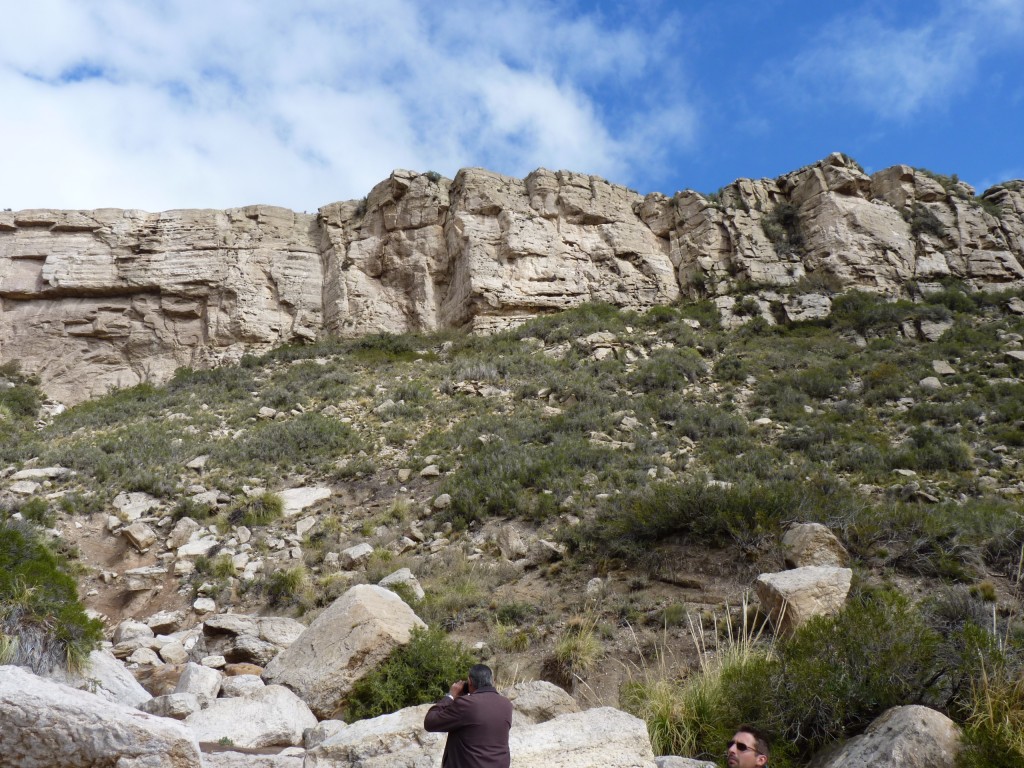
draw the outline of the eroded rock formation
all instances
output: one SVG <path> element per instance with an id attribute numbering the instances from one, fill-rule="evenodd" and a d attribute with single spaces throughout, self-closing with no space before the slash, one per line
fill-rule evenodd
<path id="1" fill-rule="evenodd" d="M 205 367 L 288 341 L 308 340 L 326 333 L 350 335 L 457 327 L 491 331 L 542 313 L 599 300 L 639 310 L 684 296 L 716 295 L 745 284 L 799 292 L 784 311 L 802 313 L 806 297 L 854 287 L 899 296 L 909 282 L 928 283 L 952 276 L 975 286 L 1021 284 L 1024 272 L 1024 181 L 1007 182 L 977 197 L 968 185 L 898 165 L 868 177 L 850 158 L 837 154 L 774 180 L 738 180 L 711 197 L 687 190 L 670 198 L 657 193 L 644 196 L 589 175 L 539 170 L 520 180 L 479 169 L 460 170 L 455 179 L 397 170 L 362 201 L 331 203 L 312 216 L 270 206 L 149 213 L 132 210 L 61 211 L 33 210 L 0 213 L 0 362 L 19 360 L 24 371 L 38 374 L 48 394 L 70 404 L 115 387 L 165 381 L 178 366 Z"/>

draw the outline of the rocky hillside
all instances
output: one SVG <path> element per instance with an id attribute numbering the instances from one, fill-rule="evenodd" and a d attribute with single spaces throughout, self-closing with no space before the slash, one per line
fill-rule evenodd
<path id="1" fill-rule="evenodd" d="M 319 338 L 210 370 L 180 368 L 164 386 L 137 385 L 49 414 L 32 377 L 7 364 L 0 392 L 0 500 L 7 526 L 26 520 L 47 529 L 73 563 L 85 604 L 104 619 L 113 650 L 153 694 L 172 691 L 186 663 L 267 673 L 280 650 L 360 586 L 384 584 L 402 596 L 419 619 L 492 663 L 503 683 L 549 681 L 570 692 L 579 707 L 623 707 L 645 719 L 657 752 L 714 758 L 739 720 L 766 722 L 784 746 L 773 764 L 796 765 L 858 733 L 891 705 L 926 705 L 941 716 L 951 744 L 963 727 L 974 765 L 1015 765 L 1024 651 L 1022 592 L 1024 464 L 1024 301 L 1021 289 L 981 292 L 949 279 L 905 285 L 908 298 L 892 302 L 872 293 L 757 289 L 636 311 L 592 303 L 485 336 L 454 332 Z M 812 294 L 830 310 L 824 319 L 791 319 L 775 310 Z M 979 690 L 1005 706 L 1009 735 L 984 717 Z M 325 706 L 302 694 L 321 721 L 350 705 L 343 697 Z M 705 711 L 693 704 L 696 684 L 713 693 Z"/>
<path id="2" fill-rule="evenodd" d="M 724 296 L 738 288 L 764 288 L 759 298 L 767 316 L 797 318 L 827 313 L 828 295 L 840 289 L 858 288 L 894 297 L 907 295 L 909 282 L 925 285 L 953 277 L 973 286 L 1013 287 L 1024 279 L 1024 183 L 999 184 L 978 197 L 967 184 L 903 165 L 869 175 L 841 154 L 773 180 L 739 180 L 709 197 L 691 191 L 644 196 L 593 176 L 539 170 L 520 180 L 477 169 L 460 170 L 455 179 L 398 170 L 361 200 L 327 204 L 314 215 L 265 206 L 153 213 L 131 210 L 0 212 L 0 362 L 19 360 L 23 371 L 37 375 L 47 393 L 68 405 L 117 387 L 166 382 L 179 366 L 199 368 L 325 334 L 355 336 L 369 333 L 502 328 L 540 314 L 597 301 L 635 310 L 672 302 L 681 296 Z"/>

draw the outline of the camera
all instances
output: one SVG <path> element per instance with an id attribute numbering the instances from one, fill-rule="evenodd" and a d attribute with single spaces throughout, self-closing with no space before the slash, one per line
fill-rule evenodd
<path id="1" fill-rule="evenodd" d="M 460 695 L 465 695 L 469 693 L 469 685 L 468 681 L 462 681 L 461 686 L 459 690 Z"/>

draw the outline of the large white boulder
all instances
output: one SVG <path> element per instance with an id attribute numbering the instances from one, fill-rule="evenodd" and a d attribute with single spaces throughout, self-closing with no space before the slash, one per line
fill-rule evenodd
<path id="1" fill-rule="evenodd" d="M 426 626 L 405 602 L 390 590 L 374 585 L 356 585 L 336 600 L 285 650 L 276 656 L 264 669 L 263 678 L 267 683 L 284 685 L 295 691 L 321 719 L 332 718 L 354 683 L 387 658 L 396 647 L 408 643 L 414 628 Z"/>
<path id="2" fill-rule="evenodd" d="M 808 566 L 823 566 L 846 567 L 849 562 L 849 555 L 846 549 L 833 533 L 825 526 L 819 523 L 798 523 L 791 526 L 783 536 L 782 543 L 787 567 L 794 568 Z"/>
<path id="3" fill-rule="evenodd" d="M 579 706 L 570 694 L 562 688 L 550 682 L 537 680 L 519 683 L 501 692 L 513 702 L 513 728 L 548 721 L 560 715 L 578 712 Z"/>
<path id="4" fill-rule="evenodd" d="M 445 737 L 444 733 L 428 733 L 423 728 L 423 721 L 430 704 L 402 709 L 394 713 L 352 723 L 337 731 L 307 751 L 304 768 L 348 768 L 355 765 L 361 768 L 432 768 L 440 767 Z"/>
<path id="5" fill-rule="evenodd" d="M 807 566 L 782 572 L 760 575 L 755 582 L 755 589 L 762 607 L 769 616 L 777 633 L 788 634 L 814 616 L 837 614 L 844 605 L 852 582 L 852 571 L 847 568 L 820 566 Z"/>
<path id="6" fill-rule="evenodd" d="M 19 768 L 93 768 L 97 766 L 116 768 L 201 768 L 202 763 L 198 744 L 190 732 L 179 722 L 155 716 L 34 675 L 20 667 L 0 666 L 0 763 Z"/>
<path id="7" fill-rule="evenodd" d="M 304 756 L 287 754 L 267 755 L 255 754 L 230 750 L 203 753 L 203 768 L 303 768 Z"/>
<path id="8" fill-rule="evenodd" d="M 81 671 L 72 673 L 59 667 L 47 675 L 50 679 L 80 690 L 84 690 L 95 694 L 107 701 L 116 702 L 129 707 L 136 707 L 152 698 L 150 694 L 125 667 L 122 663 L 108 651 L 96 650 L 90 653 L 88 663 Z"/>
<path id="9" fill-rule="evenodd" d="M 864 733 L 848 741 L 840 748 L 812 761 L 811 768 L 954 768 L 960 748 L 960 730 L 954 722 L 941 713 L 919 704 L 890 708 L 871 724 Z"/>
<path id="10" fill-rule="evenodd" d="M 510 733 L 511 768 L 532 768 L 539 765 L 548 768 L 591 768 L 596 765 L 605 768 L 655 768 L 654 757 L 646 725 L 641 719 L 615 708 L 601 707 L 580 712 L 562 715 L 546 722 L 513 729 Z"/>
<path id="11" fill-rule="evenodd" d="M 187 716 L 185 722 L 201 742 L 216 742 L 227 737 L 236 746 L 250 748 L 295 745 L 301 744 L 304 730 L 316 726 L 317 719 L 306 705 L 291 691 L 283 686 L 271 685 L 254 691 L 245 696 L 212 700 L 207 707 Z"/>
<path id="12" fill-rule="evenodd" d="M 656 768 L 646 726 L 643 721 L 617 709 L 605 707 L 562 715 L 546 722 L 513 727 L 510 733 L 511 768 L 595 768 Z M 305 768 L 423 768 L 440 766 L 446 735 L 425 732 L 421 725 L 430 704 L 401 710 L 395 713 L 350 724 L 307 751 Z"/>

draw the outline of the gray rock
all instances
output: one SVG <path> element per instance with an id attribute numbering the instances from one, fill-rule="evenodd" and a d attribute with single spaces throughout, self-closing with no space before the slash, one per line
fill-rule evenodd
<path id="1" fill-rule="evenodd" d="M 181 692 L 154 697 L 138 705 L 139 709 L 150 714 L 179 720 L 183 720 L 201 708 L 201 702 L 199 697 L 193 693 Z"/>
<path id="2" fill-rule="evenodd" d="M 276 656 L 266 667 L 262 678 L 269 684 L 283 684 L 296 691 L 319 718 L 332 718 L 355 682 L 387 657 L 393 649 L 408 642 L 412 628 L 426 626 L 396 594 L 379 586 L 356 585 L 324 610 L 291 646 Z"/>
<path id="3" fill-rule="evenodd" d="M 851 584 L 852 574 L 851 569 L 823 566 L 806 566 L 778 573 L 760 575 L 755 582 L 755 588 L 762 607 L 769 615 L 777 633 L 788 634 L 814 616 L 835 614 L 844 606 Z"/>
<path id="4" fill-rule="evenodd" d="M 202 763 L 197 740 L 180 722 L 146 714 L 133 707 L 104 700 L 92 694 L 38 677 L 19 667 L 0 665 L 0 754 L 5 765 L 33 768 L 84 768 L 90 766 L 115 766 L 126 768 L 201 768 Z"/>
<path id="5" fill-rule="evenodd" d="M 853 738 L 837 749 L 812 760 L 810 768 L 954 768 L 961 745 L 960 729 L 947 716 L 919 704 L 890 708 L 871 724 L 862 735 Z"/>
<path id="6" fill-rule="evenodd" d="M 210 702 L 207 707 L 190 715 L 185 722 L 194 733 L 199 741 L 215 742 L 223 738 L 230 739 L 235 746 L 251 748 L 301 744 L 304 731 L 315 726 L 318 720 L 305 704 L 289 689 L 278 685 L 270 685 L 254 691 L 245 696 L 219 699 Z"/>

